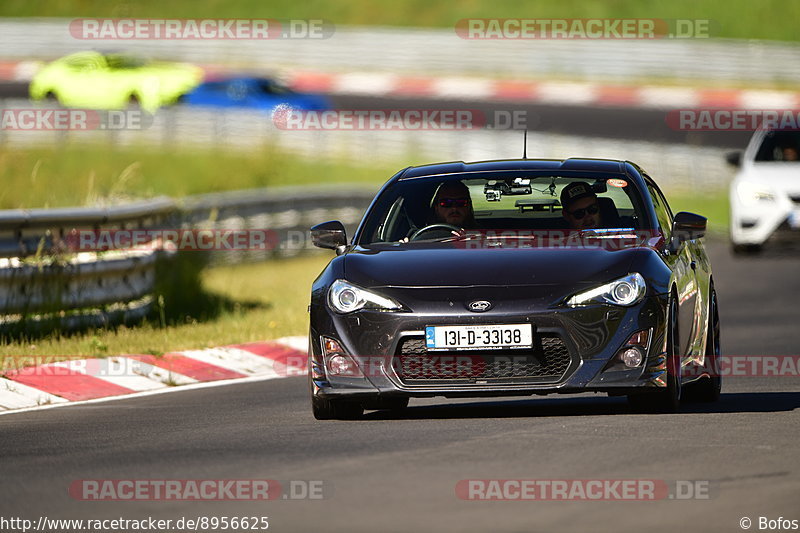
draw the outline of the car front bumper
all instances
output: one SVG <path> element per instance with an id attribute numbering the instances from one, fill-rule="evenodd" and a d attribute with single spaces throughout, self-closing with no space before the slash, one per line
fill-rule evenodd
<path id="1" fill-rule="evenodd" d="M 778 242 L 792 241 L 800 241 L 800 203 L 787 195 L 783 194 L 777 195 L 774 200 L 743 203 L 732 186 L 730 196 L 731 213 L 730 226 L 730 232 L 731 240 L 734 245 L 766 245 L 770 240 Z"/>
<path id="2" fill-rule="evenodd" d="M 665 294 L 648 297 L 638 305 L 628 308 L 600 305 L 572 309 L 562 308 L 516 314 L 424 314 L 396 312 L 360 312 L 340 316 L 325 308 L 312 312 L 309 369 L 312 394 L 326 399 L 363 400 L 393 396 L 416 397 L 473 397 L 592 392 L 623 394 L 666 385 L 666 359 L 664 351 L 665 320 L 668 298 Z M 425 326 L 464 324 L 509 324 L 528 323 L 533 325 L 535 339 L 550 339 L 551 344 L 560 342 L 561 366 L 543 376 L 490 376 L 466 373 L 449 378 L 438 373 L 410 379 L 401 360 L 408 341 L 424 338 Z M 336 340 L 350 358 L 356 362 L 362 375 L 332 375 L 322 344 L 324 337 Z M 617 361 L 617 354 L 632 334 L 643 330 L 650 332 L 642 364 L 629 369 Z M 415 352 L 416 361 L 434 368 L 437 361 L 462 358 L 468 361 L 471 356 L 493 358 L 492 352 L 428 352 Z M 514 352 L 520 358 L 527 356 L 525 351 Z"/>

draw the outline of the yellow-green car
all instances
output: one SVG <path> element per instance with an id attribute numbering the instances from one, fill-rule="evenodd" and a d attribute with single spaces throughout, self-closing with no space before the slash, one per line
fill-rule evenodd
<path id="1" fill-rule="evenodd" d="M 64 57 L 45 65 L 33 78 L 30 84 L 30 96 L 34 101 L 54 97 L 62 106 L 97 109 L 122 109 L 131 104 L 137 104 L 149 112 L 155 112 L 160 106 L 174 103 L 182 95 L 194 88 L 203 80 L 203 70 L 196 66 L 182 63 L 150 62 L 120 54 L 103 54 L 96 52 L 79 52 Z"/>

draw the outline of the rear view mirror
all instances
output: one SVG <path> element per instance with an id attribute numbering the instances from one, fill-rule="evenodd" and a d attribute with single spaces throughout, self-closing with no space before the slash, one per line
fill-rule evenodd
<path id="1" fill-rule="evenodd" d="M 673 238 L 677 238 L 678 242 L 697 239 L 705 235 L 707 227 L 707 218 L 693 213 L 685 212 L 679 212 L 674 217 L 672 230 Z"/>
<path id="2" fill-rule="evenodd" d="M 734 151 L 732 152 L 728 152 L 725 157 L 728 164 L 732 166 L 737 167 L 741 166 L 742 151 Z"/>
<path id="3" fill-rule="evenodd" d="M 339 248 L 347 245 L 347 241 L 345 229 L 343 225 L 340 221 L 329 221 L 313 226 L 310 231 L 312 240 L 314 245 L 321 248 L 337 250 L 337 254 Z"/>

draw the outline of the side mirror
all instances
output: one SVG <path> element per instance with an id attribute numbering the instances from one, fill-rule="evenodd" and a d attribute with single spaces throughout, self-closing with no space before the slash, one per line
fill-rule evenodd
<path id="1" fill-rule="evenodd" d="M 347 245 L 347 241 L 345 229 L 343 225 L 340 221 L 329 221 L 313 226 L 310 230 L 312 241 L 315 246 L 322 248 L 335 250 L 339 253 L 339 248 Z"/>
<path id="2" fill-rule="evenodd" d="M 672 230 L 673 238 L 678 243 L 703 237 L 705 235 L 707 227 L 707 218 L 693 213 L 685 212 L 679 212 L 674 217 Z"/>
<path id="3" fill-rule="evenodd" d="M 736 167 L 740 167 L 741 165 L 742 151 L 734 151 L 728 152 L 725 156 L 726 162 L 730 165 Z"/>

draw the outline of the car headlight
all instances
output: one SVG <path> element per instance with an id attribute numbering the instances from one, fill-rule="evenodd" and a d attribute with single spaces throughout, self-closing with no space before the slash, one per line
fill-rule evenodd
<path id="1" fill-rule="evenodd" d="M 330 306 L 335 310 L 341 313 L 349 313 L 364 308 L 368 308 L 382 310 L 398 310 L 402 308 L 400 304 L 391 299 L 359 287 L 344 280 L 339 279 L 333 282 L 328 292 L 328 301 Z"/>
<path id="2" fill-rule="evenodd" d="M 646 284 L 644 279 L 640 273 L 634 273 L 592 289 L 577 294 L 571 297 L 567 302 L 568 306 L 575 307 L 595 303 L 608 303 L 621 306 L 632 306 L 641 301 L 644 297 L 646 290 Z"/>
<path id="3" fill-rule="evenodd" d="M 748 182 L 740 182 L 737 186 L 737 193 L 742 203 L 749 205 L 754 205 L 761 201 L 775 201 L 775 196 L 771 191 L 765 187 L 760 185 Z"/>

